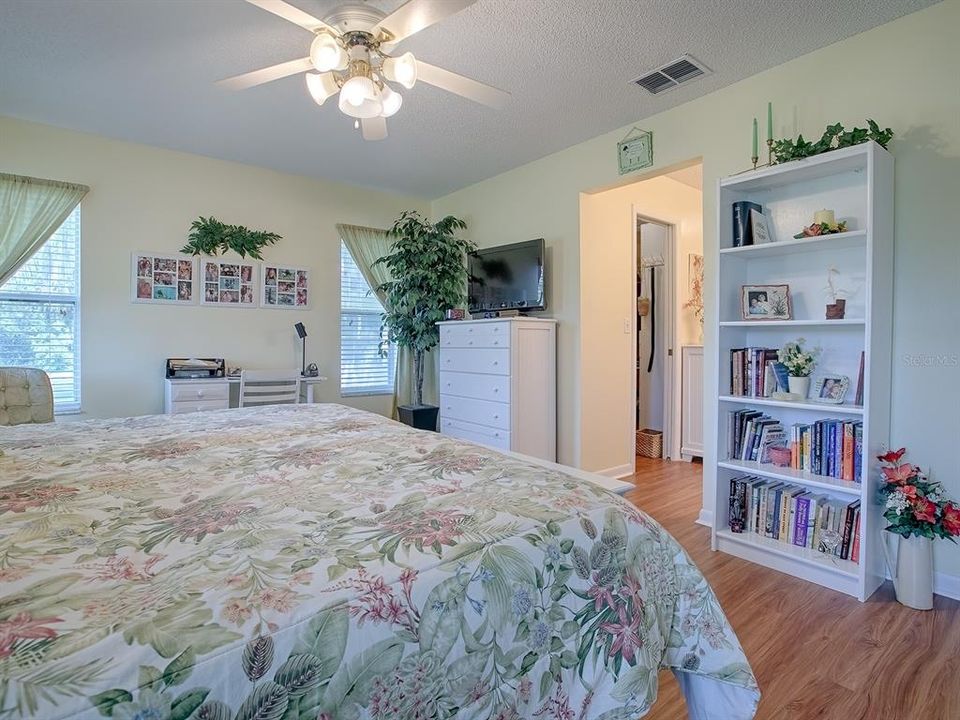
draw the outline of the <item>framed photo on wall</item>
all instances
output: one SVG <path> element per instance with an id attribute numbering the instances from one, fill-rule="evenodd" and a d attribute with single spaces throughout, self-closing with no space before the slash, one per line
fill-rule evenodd
<path id="1" fill-rule="evenodd" d="M 311 294 L 309 286 L 310 273 L 308 269 L 264 263 L 261 287 L 261 307 L 301 310 L 309 310 Z"/>
<path id="2" fill-rule="evenodd" d="M 195 304 L 197 295 L 197 262 L 195 258 L 172 254 L 165 254 L 144 251 L 132 253 L 132 266 L 131 301 L 139 303 L 183 304 Z"/>
<path id="3" fill-rule="evenodd" d="M 200 260 L 201 282 L 202 291 L 200 295 L 201 304 L 205 305 L 250 308 L 256 307 L 256 290 L 258 279 L 259 263 L 243 260 L 227 260 L 207 257 Z"/>

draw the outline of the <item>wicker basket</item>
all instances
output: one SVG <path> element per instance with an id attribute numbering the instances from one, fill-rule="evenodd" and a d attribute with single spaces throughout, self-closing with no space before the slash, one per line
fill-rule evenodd
<path id="1" fill-rule="evenodd" d="M 636 432 L 636 454 L 645 457 L 658 459 L 662 457 L 663 445 L 663 435 L 662 431 L 654 430 L 645 428 Z"/>

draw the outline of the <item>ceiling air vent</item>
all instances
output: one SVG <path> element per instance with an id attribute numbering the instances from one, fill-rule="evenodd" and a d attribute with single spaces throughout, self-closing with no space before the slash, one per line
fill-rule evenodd
<path id="1" fill-rule="evenodd" d="M 676 87 L 681 84 L 710 73 L 709 69 L 689 55 L 684 55 L 680 58 L 670 62 L 653 71 L 635 79 L 633 83 L 643 88 L 652 94 L 657 94 Z"/>

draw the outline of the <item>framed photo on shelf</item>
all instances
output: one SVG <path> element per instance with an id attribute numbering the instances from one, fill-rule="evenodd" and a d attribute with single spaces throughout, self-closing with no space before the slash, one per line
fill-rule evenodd
<path id="1" fill-rule="evenodd" d="M 838 375 L 824 375 L 818 377 L 812 391 L 811 399 L 815 402 L 829 404 L 843 404 L 849 385 L 849 377 Z"/>
<path id="2" fill-rule="evenodd" d="M 260 301 L 261 307 L 299 310 L 309 310 L 311 293 L 309 286 L 309 279 L 310 273 L 308 269 L 272 264 L 264 264 Z"/>
<path id="3" fill-rule="evenodd" d="M 251 308 L 256 307 L 256 292 L 258 263 L 242 260 L 227 260 L 204 257 L 201 261 L 202 277 L 202 291 L 200 300 L 203 305 Z"/>
<path id="4" fill-rule="evenodd" d="M 175 255 L 162 254 L 145 251 L 132 253 L 132 266 L 131 301 L 139 303 L 186 304 L 195 304 L 197 292 L 197 263 L 195 258 Z"/>
<path id="5" fill-rule="evenodd" d="M 741 291 L 741 307 L 742 319 L 746 321 L 787 320 L 792 319 L 792 311 L 789 290 L 789 285 L 743 285 Z"/>

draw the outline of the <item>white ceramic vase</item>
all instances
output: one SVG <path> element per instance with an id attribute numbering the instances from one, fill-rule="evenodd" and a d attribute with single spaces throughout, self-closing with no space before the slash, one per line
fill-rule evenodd
<path id="1" fill-rule="evenodd" d="M 789 376 L 788 381 L 788 385 L 790 393 L 800 395 L 802 399 L 806 399 L 809 396 L 810 376 L 804 377 Z"/>
<path id="2" fill-rule="evenodd" d="M 928 538 L 913 536 L 905 538 L 884 531 L 883 548 L 895 588 L 897 600 L 905 606 L 920 610 L 930 610 L 933 606 L 933 563 L 932 540 Z M 897 542 L 896 558 L 891 558 L 887 535 L 893 535 Z"/>

